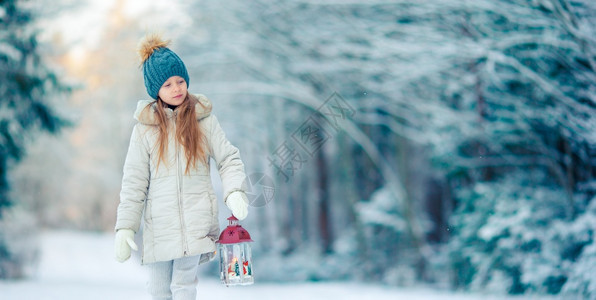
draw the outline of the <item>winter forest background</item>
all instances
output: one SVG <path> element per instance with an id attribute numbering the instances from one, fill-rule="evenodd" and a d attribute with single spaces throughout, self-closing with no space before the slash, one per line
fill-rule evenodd
<path id="1" fill-rule="evenodd" d="M 356 281 L 398 286 L 426 285 L 435 288 L 508 294 L 555 295 L 572 298 L 596 298 L 596 123 L 596 2 L 589 0 L 523 0 L 263 1 L 158 1 L 149 6 L 142 1 L 32 1 L 0 0 L 0 279 L 23 278 L 34 274 L 39 232 L 50 227 L 109 232 L 113 230 L 123 164 L 137 100 L 147 98 L 135 50 L 139 40 L 146 32 L 161 32 L 185 62 L 190 74 L 190 91 L 207 95 L 229 139 L 240 149 L 254 190 L 248 218 L 242 222 L 256 241 L 253 248 L 260 281 Z M 222 227 L 229 211 L 220 203 Z"/>

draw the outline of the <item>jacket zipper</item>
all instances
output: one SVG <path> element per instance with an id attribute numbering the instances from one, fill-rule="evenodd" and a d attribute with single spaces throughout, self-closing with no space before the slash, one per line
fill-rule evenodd
<path id="1" fill-rule="evenodd" d="M 175 140 L 176 160 L 177 170 L 177 181 L 179 210 L 179 214 L 181 226 L 183 253 L 184 256 L 188 256 L 188 246 L 186 238 L 186 229 L 184 217 L 184 208 L 182 198 L 182 187 L 183 189 L 180 156 L 180 147 Z M 175 121 L 177 112 L 175 112 L 174 117 L 174 133 L 176 132 L 177 128 Z M 174 134 L 174 139 L 176 138 Z"/>

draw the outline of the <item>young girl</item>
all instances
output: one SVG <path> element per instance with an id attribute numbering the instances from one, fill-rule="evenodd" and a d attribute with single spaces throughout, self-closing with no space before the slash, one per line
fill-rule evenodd
<path id="1" fill-rule="evenodd" d="M 183 61 L 158 36 L 148 36 L 142 43 L 139 51 L 146 89 L 153 100 L 139 100 L 134 117 L 138 122 L 134 127 L 123 170 L 123 177 L 116 223 L 115 254 L 117 261 L 124 262 L 130 257 L 131 249 L 138 250 L 132 238 L 140 227 L 143 216 L 143 246 L 142 263 L 150 268 L 148 288 L 154 299 L 196 299 L 197 272 L 198 264 L 210 260 L 214 255 L 219 232 L 218 217 L 218 206 L 210 178 L 209 158 L 214 158 L 223 184 L 224 201 L 236 218 L 242 219 L 246 218 L 248 202 L 242 187 L 245 178 L 244 167 L 237 148 L 230 144 L 216 118 L 211 112 L 211 103 L 204 95 L 193 95 L 186 92 L 190 81 Z"/>

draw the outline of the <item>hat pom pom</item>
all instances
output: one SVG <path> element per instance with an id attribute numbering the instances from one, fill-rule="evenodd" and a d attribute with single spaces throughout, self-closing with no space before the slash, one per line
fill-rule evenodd
<path id="1" fill-rule="evenodd" d="M 153 54 L 155 50 L 162 48 L 167 47 L 170 42 L 162 40 L 160 36 L 156 34 L 152 34 L 147 36 L 142 40 L 139 48 L 138 53 L 141 59 L 141 65 Z"/>

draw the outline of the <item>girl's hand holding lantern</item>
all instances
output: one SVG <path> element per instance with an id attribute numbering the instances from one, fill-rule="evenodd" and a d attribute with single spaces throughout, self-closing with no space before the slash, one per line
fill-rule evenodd
<path id="1" fill-rule="evenodd" d="M 226 204 L 231 211 L 234 216 L 239 220 L 245 219 L 248 213 L 248 200 L 244 192 L 236 191 L 230 194 L 226 200 Z"/>

